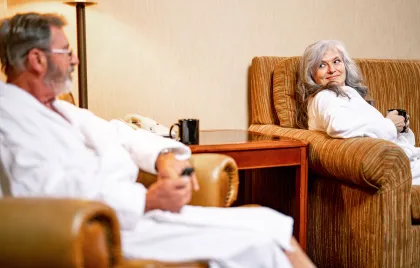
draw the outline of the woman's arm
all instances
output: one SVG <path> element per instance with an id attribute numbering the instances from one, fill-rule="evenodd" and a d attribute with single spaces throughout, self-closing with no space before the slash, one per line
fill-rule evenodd
<path id="1" fill-rule="evenodd" d="M 347 138 L 365 136 L 383 139 L 393 141 L 397 136 L 397 130 L 393 122 L 389 119 L 383 117 L 378 111 L 359 96 L 341 97 L 337 97 L 335 93 L 330 91 L 325 90 L 317 94 L 308 106 L 308 115 L 313 118 L 322 129 L 330 136 L 336 138 Z"/>

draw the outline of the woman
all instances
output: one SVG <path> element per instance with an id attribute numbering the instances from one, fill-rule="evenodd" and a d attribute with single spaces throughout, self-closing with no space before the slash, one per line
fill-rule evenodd
<path id="1" fill-rule="evenodd" d="M 414 147 L 415 141 L 413 132 L 409 128 L 409 119 L 405 123 L 405 118 L 399 115 L 395 109 L 385 117 L 365 100 L 368 90 L 362 83 L 362 78 L 359 68 L 349 56 L 342 43 L 334 40 L 321 40 L 307 47 L 302 58 L 300 65 L 297 93 L 298 98 L 297 125 L 301 128 L 326 132 L 330 136 L 334 138 L 347 138 L 363 136 L 384 139 L 398 144 L 405 152 L 410 160 L 414 184 L 420 185 L 420 148 Z"/>

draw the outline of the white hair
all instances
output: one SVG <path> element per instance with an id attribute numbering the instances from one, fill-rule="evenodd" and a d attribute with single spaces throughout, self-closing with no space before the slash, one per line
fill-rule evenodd
<path id="1" fill-rule="evenodd" d="M 297 107 L 296 120 L 297 125 L 301 128 L 307 128 L 308 119 L 307 110 L 307 104 L 309 99 L 313 97 L 322 90 L 330 90 L 341 96 L 347 96 L 341 88 L 342 87 L 328 85 L 326 86 L 318 85 L 313 78 L 313 74 L 321 63 L 325 53 L 330 49 L 333 48 L 337 49 L 341 56 L 345 67 L 346 74 L 345 85 L 352 87 L 364 98 L 367 94 L 368 88 L 362 84 L 363 79 L 359 68 L 349 55 L 343 44 L 339 41 L 333 40 L 322 40 L 308 46 L 305 50 L 301 60 L 299 69 L 296 96 Z"/>

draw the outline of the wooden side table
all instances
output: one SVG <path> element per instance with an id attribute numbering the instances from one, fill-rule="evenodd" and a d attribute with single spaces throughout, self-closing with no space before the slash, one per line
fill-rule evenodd
<path id="1" fill-rule="evenodd" d="M 296 166 L 296 206 L 294 218 L 295 222 L 294 227 L 294 234 L 303 250 L 306 250 L 307 236 L 307 203 L 308 181 L 308 172 L 307 143 L 303 141 L 282 137 L 262 134 L 245 130 L 211 130 L 200 132 L 200 139 L 198 145 L 190 145 L 192 153 L 221 153 L 232 157 L 237 163 L 239 170 L 289 166 Z"/>

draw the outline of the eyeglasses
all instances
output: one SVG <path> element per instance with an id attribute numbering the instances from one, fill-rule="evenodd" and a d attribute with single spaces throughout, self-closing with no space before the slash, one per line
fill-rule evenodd
<path id="1" fill-rule="evenodd" d="M 71 58 L 73 54 L 73 50 L 69 49 L 64 49 L 52 48 L 54 49 L 50 49 L 49 52 L 55 54 L 66 54 Z"/>

